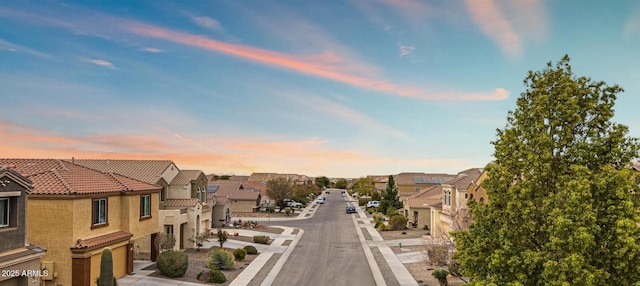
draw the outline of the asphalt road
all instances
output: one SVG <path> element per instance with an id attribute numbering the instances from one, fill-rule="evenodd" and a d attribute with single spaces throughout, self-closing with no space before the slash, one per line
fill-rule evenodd
<path id="1" fill-rule="evenodd" d="M 358 285 L 368 286 L 376 285 L 357 234 L 351 217 L 358 214 L 346 214 L 346 207 L 347 203 L 339 190 L 332 189 L 324 204 L 318 206 L 314 217 L 312 219 L 283 222 L 277 224 L 304 229 L 303 235 L 275 280 L 272 285 L 329 285 L 334 286 L 347 285 L 351 286 Z"/>

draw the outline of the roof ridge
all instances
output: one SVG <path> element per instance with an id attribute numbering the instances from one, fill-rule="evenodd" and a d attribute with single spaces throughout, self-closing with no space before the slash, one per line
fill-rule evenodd
<path id="1" fill-rule="evenodd" d="M 59 173 L 57 169 L 50 170 L 56 177 L 67 189 L 70 193 L 71 194 L 75 194 L 77 193 L 75 189 L 70 185 L 68 183 Z M 67 170 L 68 172 L 68 169 Z"/>
<path id="2" fill-rule="evenodd" d="M 120 180 L 115 176 L 116 174 L 116 173 L 112 172 L 100 172 L 109 177 L 111 180 L 120 185 L 123 187 L 123 191 L 132 191 L 132 188 Z M 119 174 L 117 174 L 117 175 L 121 175 Z"/>

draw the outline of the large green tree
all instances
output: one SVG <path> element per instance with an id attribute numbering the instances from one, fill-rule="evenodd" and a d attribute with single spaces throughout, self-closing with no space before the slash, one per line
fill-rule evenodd
<path id="1" fill-rule="evenodd" d="M 279 208 L 280 213 L 286 206 L 286 199 L 291 199 L 292 195 L 293 188 L 293 184 L 286 178 L 282 177 L 279 177 L 274 179 L 267 181 L 266 186 L 266 192 L 270 199 L 273 200 Z"/>
<path id="2" fill-rule="evenodd" d="M 375 184 L 372 178 L 368 177 L 360 177 L 354 184 L 352 190 L 362 195 L 371 195 L 372 192 L 374 188 L 374 184 Z"/>
<path id="3" fill-rule="evenodd" d="M 397 211 L 403 207 L 403 203 L 399 200 L 398 190 L 392 175 L 389 175 L 386 190 L 381 194 L 382 196 L 380 203 L 379 208 L 384 214 L 389 207 L 394 207 Z"/>
<path id="4" fill-rule="evenodd" d="M 322 189 L 322 188 L 327 187 L 330 185 L 330 179 L 325 176 L 315 177 L 315 185 Z"/>
<path id="5" fill-rule="evenodd" d="M 585 77 L 577 77 L 572 73 L 569 57 L 565 56 L 555 66 L 551 61 L 543 71 L 530 72 L 524 81 L 526 89 L 517 100 L 517 108 L 508 114 L 506 127 L 497 131 L 497 139 L 492 143 L 495 147 L 495 161 L 487 166 L 488 178 L 482 183 L 489 196 L 489 204 L 469 203 L 473 221 L 468 230 L 453 233 L 457 250 L 454 256 L 462 266 L 463 274 L 468 275 L 474 285 L 640 285 L 640 206 L 638 180 L 626 166 L 638 155 L 639 146 L 636 139 L 628 137 L 626 126 L 612 122 L 614 103 L 622 88 Z"/>

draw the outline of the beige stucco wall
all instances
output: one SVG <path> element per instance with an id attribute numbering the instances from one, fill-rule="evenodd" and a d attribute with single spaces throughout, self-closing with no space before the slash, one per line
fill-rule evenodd
<path id="1" fill-rule="evenodd" d="M 168 197 L 172 199 L 187 199 L 192 197 L 191 194 L 191 190 L 190 186 L 186 185 L 185 186 L 179 185 L 169 185 Z"/>
<path id="2" fill-rule="evenodd" d="M 237 200 L 233 200 L 230 209 L 231 213 L 246 213 L 253 212 L 253 208 L 257 207 L 256 206 L 256 201 L 252 200 L 251 201 Z"/>
<path id="3" fill-rule="evenodd" d="M 225 219 L 226 211 L 227 209 L 231 209 L 229 203 L 228 203 L 224 205 L 216 205 L 213 210 L 214 214 L 214 220 L 213 222 L 216 227 L 223 226 L 224 222 L 225 221 L 219 221 Z"/>
<path id="4" fill-rule="evenodd" d="M 27 202 L 27 225 L 28 223 L 27 235 L 30 242 L 37 245 L 48 249 L 40 261 L 44 262 L 53 262 L 54 267 L 53 272 L 57 273 L 58 277 L 55 281 L 46 281 L 47 286 L 53 286 L 57 284 L 67 285 L 71 285 L 71 255 L 70 248 L 74 243 L 74 234 L 72 228 L 76 225 L 81 225 L 78 221 L 79 217 L 85 216 L 90 216 L 90 214 L 74 213 L 74 204 L 72 200 L 55 200 L 32 198 L 30 197 Z"/>
<path id="5" fill-rule="evenodd" d="M 158 227 L 159 221 L 159 208 L 158 210 L 159 193 L 151 193 L 151 218 L 140 220 L 140 210 L 141 196 L 138 194 L 132 195 L 120 196 L 122 204 L 121 211 L 122 230 L 131 232 L 133 235 L 132 239 L 135 240 L 145 237 L 160 231 Z"/>
<path id="6" fill-rule="evenodd" d="M 176 242 L 173 249 L 175 250 L 179 250 L 180 242 L 178 241 L 180 238 L 180 225 L 184 223 L 188 223 L 188 213 L 180 214 L 180 209 L 172 209 L 168 210 L 159 210 L 159 222 L 158 228 L 159 226 L 160 231 L 164 232 L 164 225 L 172 225 Z"/>
<path id="7" fill-rule="evenodd" d="M 112 250 L 113 267 L 114 275 L 117 278 L 123 277 L 127 274 L 126 271 L 127 259 L 126 261 L 127 247 L 127 242 L 123 242 L 109 246 Z M 96 281 L 100 274 L 100 265 L 102 254 L 103 248 L 97 249 L 91 252 L 91 275 L 90 281 L 94 286 Z"/>
<path id="8" fill-rule="evenodd" d="M 175 164 L 171 164 L 161 175 L 161 176 L 165 181 L 169 183 L 176 177 L 179 172 L 179 170 Z"/>
<path id="9" fill-rule="evenodd" d="M 428 225 L 430 230 L 432 229 L 431 220 L 431 210 L 428 208 L 410 208 L 406 211 L 408 211 L 408 220 L 409 222 L 413 222 L 415 217 L 414 216 L 414 212 L 418 212 L 417 221 L 417 228 L 422 229 L 424 225 Z"/>

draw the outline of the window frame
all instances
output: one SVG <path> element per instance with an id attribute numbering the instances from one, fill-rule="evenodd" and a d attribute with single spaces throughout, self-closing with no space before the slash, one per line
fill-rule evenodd
<path id="1" fill-rule="evenodd" d="M 0 210 L 6 214 L 5 217 L 6 223 L 0 222 L 0 228 L 3 228 L 10 227 L 11 222 L 10 219 L 11 211 L 10 198 L 0 198 L 0 201 L 6 201 L 6 205 L 5 203 L 6 208 L 4 210 Z"/>
<path id="2" fill-rule="evenodd" d="M 108 197 L 103 197 L 99 198 L 93 198 L 92 201 L 92 212 L 91 227 L 92 229 L 107 226 L 109 225 L 108 214 Z M 101 221 L 96 222 L 96 220 L 99 220 L 100 212 L 100 201 L 101 201 L 104 200 L 104 222 L 99 222 Z M 97 204 L 98 210 L 98 216 L 96 219 L 96 202 L 99 204 Z"/>
<path id="3" fill-rule="evenodd" d="M 144 195 L 140 195 L 140 220 L 149 219 L 152 217 L 151 212 L 151 194 L 146 194 Z M 145 212 L 145 198 L 148 198 L 148 200 L 146 200 L 146 204 L 148 204 L 148 212 L 149 213 Z"/>

